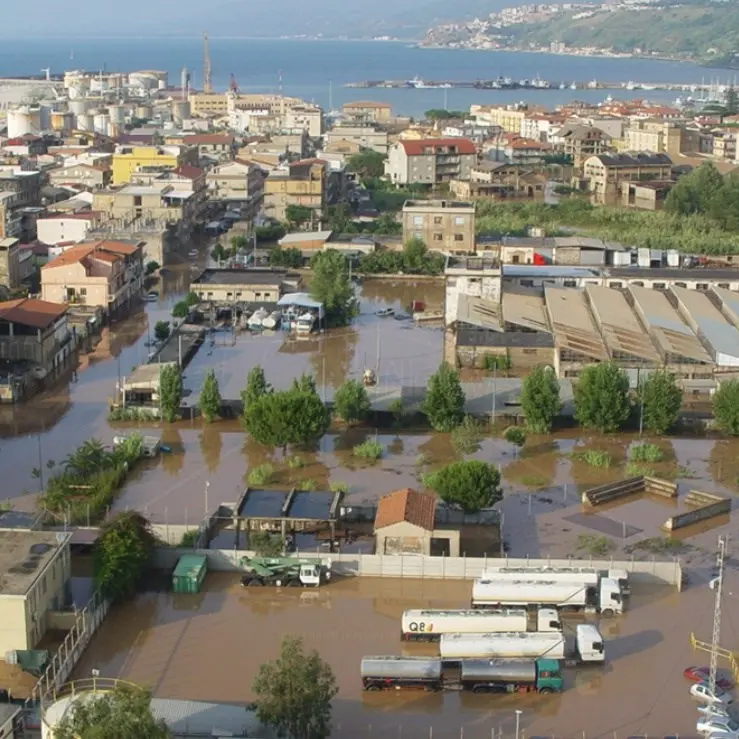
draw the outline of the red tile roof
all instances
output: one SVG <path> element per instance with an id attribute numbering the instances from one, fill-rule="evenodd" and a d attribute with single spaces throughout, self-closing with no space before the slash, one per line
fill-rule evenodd
<path id="1" fill-rule="evenodd" d="M 0 303 L 0 320 L 16 323 L 41 329 L 46 328 L 52 324 L 67 311 L 67 306 L 42 300 L 23 298 Z"/>
<path id="2" fill-rule="evenodd" d="M 390 525 L 406 522 L 429 531 L 434 529 L 436 498 L 433 494 L 419 492 L 410 488 L 406 488 L 388 494 L 382 497 L 378 503 L 374 526 L 375 531 Z"/>
<path id="3" fill-rule="evenodd" d="M 46 264 L 42 266 L 42 270 L 73 264 L 81 261 L 88 257 L 91 257 L 112 263 L 128 255 L 132 255 L 138 251 L 139 247 L 121 242 L 109 241 L 82 243 L 67 249 Z"/>
<path id="4" fill-rule="evenodd" d="M 188 179 L 195 180 L 203 176 L 205 170 L 191 165 L 181 165 L 173 170 L 173 174 L 181 176 Z"/>
<path id="5" fill-rule="evenodd" d="M 449 138 L 413 140 L 403 140 L 399 141 L 408 156 L 419 156 L 427 153 L 423 150 L 428 147 L 455 147 L 458 154 L 476 154 L 476 149 L 475 145 L 471 140 L 464 138 Z"/>

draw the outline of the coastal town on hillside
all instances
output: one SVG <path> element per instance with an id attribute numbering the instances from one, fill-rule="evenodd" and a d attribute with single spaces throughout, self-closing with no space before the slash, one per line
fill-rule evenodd
<path id="1" fill-rule="evenodd" d="M 739 473 L 739 93 L 730 84 L 697 87 L 669 106 L 625 86 L 597 103 L 572 101 L 544 107 L 529 81 L 500 81 L 529 98 L 514 105 L 490 103 L 490 93 L 464 110 L 432 109 L 415 118 L 383 101 L 381 88 L 332 110 L 284 93 L 247 92 L 233 73 L 227 90 L 215 88 L 209 38 L 204 35 L 197 87 L 194 70 L 71 71 L 0 80 L 0 461 L 0 737 L 16 739 L 164 739 L 178 737 L 465 739 L 699 737 L 739 739 L 732 693 L 739 676 L 731 600 L 738 584 L 731 540 Z M 485 31 L 560 12 L 602 13 L 588 4 L 505 10 L 479 25 Z"/>

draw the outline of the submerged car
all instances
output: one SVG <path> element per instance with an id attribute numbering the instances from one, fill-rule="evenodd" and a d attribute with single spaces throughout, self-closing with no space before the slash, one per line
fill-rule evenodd
<path id="1" fill-rule="evenodd" d="M 733 704 L 733 697 L 725 691 L 717 686 L 715 691 L 711 691 L 710 686 L 706 682 L 696 683 L 690 687 L 690 695 L 694 698 L 705 704 L 716 705 L 724 707 Z"/>
<path id="2" fill-rule="evenodd" d="M 703 682 L 708 683 L 710 676 L 710 668 L 706 666 L 690 666 L 685 669 L 683 673 L 684 677 L 694 682 Z M 724 677 L 718 678 L 717 676 L 716 685 L 725 691 L 731 690 L 734 686 L 733 682 Z"/>

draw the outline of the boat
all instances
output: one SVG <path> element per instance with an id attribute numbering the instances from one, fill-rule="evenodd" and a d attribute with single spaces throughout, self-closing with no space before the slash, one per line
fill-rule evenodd
<path id="1" fill-rule="evenodd" d="M 146 294 L 145 298 L 144 298 L 146 302 L 157 302 L 159 298 L 159 294 L 153 291 Z"/>
<path id="2" fill-rule="evenodd" d="M 388 317 L 393 315 L 394 313 L 394 309 L 390 308 L 386 308 L 380 310 L 375 313 L 379 317 Z"/>
<path id="3" fill-rule="evenodd" d="M 281 318 L 281 311 L 272 311 L 262 322 L 262 326 L 266 329 L 275 329 L 279 325 Z"/>
<path id="4" fill-rule="evenodd" d="M 248 318 L 247 324 L 250 329 L 261 329 L 263 325 L 263 321 L 268 318 L 269 314 L 264 308 L 259 308 Z"/>
<path id="5" fill-rule="evenodd" d="M 195 258 L 197 257 L 199 252 L 197 250 L 193 249 L 188 252 L 188 256 L 191 258 Z"/>
<path id="6" fill-rule="evenodd" d="M 315 317 L 312 313 L 308 312 L 299 316 L 295 323 L 295 327 L 298 334 L 307 334 L 312 331 L 315 323 Z"/>

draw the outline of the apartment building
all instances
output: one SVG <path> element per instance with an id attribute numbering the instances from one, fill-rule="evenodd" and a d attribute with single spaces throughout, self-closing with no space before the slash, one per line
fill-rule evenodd
<path id="1" fill-rule="evenodd" d="M 342 112 L 347 119 L 355 122 L 386 123 L 390 121 L 392 117 L 392 108 L 390 104 L 381 102 L 362 101 L 346 102 L 342 107 Z"/>
<path id="2" fill-rule="evenodd" d="M 34 206 L 39 205 L 41 198 L 42 174 L 37 170 L 24 170 L 17 166 L 2 166 L 0 170 L 0 193 L 13 193 L 13 207 L 20 207 Z"/>
<path id="3" fill-rule="evenodd" d="M 229 161 L 233 159 L 236 151 L 235 140 L 234 135 L 223 133 L 217 133 L 213 134 L 194 134 L 183 136 L 183 144 L 189 147 L 193 147 L 197 148 L 199 161 L 207 163 Z"/>
<path id="4" fill-rule="evenodd" d="M 737 134 L 733 131 L 728 130 L 726 131 L 717 130 L 712 132 L 713 136 L 712 156 L 717 159 L 722 161 L 735 162 L 737 158 Z"/>
<path id="5" fill-rule="evenodd" d="M 30 650 L 37 647 L 47 631 L 49 611 L 62 610 L 70 601 L 71 560 L 70 549 L 71 533 L 22 530 L 2 530 L 0 534 L 0 576 L 4 585 L 0 591 L 0 654 L 4 655 L 15 650 Z"/>
<path id="6" fill-rule="evenodd" d="M 447 183 L 454 179 L 468 180 L 473 166 L 477 161 L 477 151 L 473 142 L 462 138 L 403 140 L 389 146 L 388 159 L 385 163 L 385 173 L 393 183 L 405 185 L 410 184 L 426 184 L 431 185 Z"/>
<path id="7" fill-rule="evenodd" d="M 98 212 L 86 211 L 78 213 L 69 213 L 51 214 L 37 220 L 37 236 L 39 241 L 48 245 L 71 244 L 80 243 L 86 239 L 89 232 L 97 226 L 104 216 Z"/>
<path id="8" fill-rule="evenodd" d="M 264 182 L 264 210 L 266 215 L 281 221 L 286 220 L 287 207 L 291 205 L 304 206 L 314 211 L 316 219 L 320 220 L 326 206 L 330 201 L 328 190 L 328 167 L 325 161 L 318 159 L 308 159 L 288 164 L 270 172 Z"/>
<path id="9" fill-rule="evenodd" d="M 258 201 L 262 199 L 264 191 L 265 172 L 255 164 L 247 161 L 237 160 L 236 161 L 216 166 L 207 173 L 206 178 L 209 197 L 213 200 L 245 203 Z"/>
<path id="10" fill-rule="evenodd" d="M 522 123 L 527 116 L 527 111 L 514 108 L 509 108 L 474 104 L 470 106 L 470 115 L 479 122 L 500 126 L 503 131 L 520 135 Z"/>
<path id="11" fill-rule="evenodd" d="M 588 190 L 592 193 L 595 200 L 602 204 L 613 204 L 620 198 L 622 182 L 655 181 L 667 181 L 672 179 L 672 161 L 666 153 L 636 152 L 617 154 L 603 154 L 590 157 L 584 161 L 583 176 Z"/>
<path id="12" fill-rule="evenodd" d="M 189 99 L 191 114 L 195 117 L 216 117 L 228 115 L 229 105 L 229 96 L 225 93 L 191 93 Z"/>
<path id="13" fill-rule="evenodd" d="M 112 157 L 112 185 L 118 185 L 130 183 L 133 174 L 151 168 L 160 171 L 164 169 L 175 169 L 183 165 L 198 166 L 199 155 L 196 147 L 172 145 L 164 146 L 136 146 L 118 145 Z"/>
<path id="14" fill-rule="evenodd" d="M 630 122 L 624 136 L 624 146 L 627 151 L 641 151 L 667 154 L 672 157 L 676 157 L 683 153 L 698 151 L 688 144 L 692 137 L 686 134 L 684 125 L 671 121 L 661 119 L 641 118 L 633 118 Z"/>
<path id="15" fill-rule="evenodd" d="M 361 149 L 370 149 L 383 155 L 387 154 L 389 144 L 387 131 L 381 130 L 369 123 L 350 125 L 337 125 L 325 134 L 324 141 L 327 148 L 340 142 L 347 142 Z"/>
<path id="16" fill-rule="evenodd" d="M 110 185 L 112 174 L 110 168 L 102 165 L 78 164 L 59 167 L 48 171 L 48 179 L 50 184 L 55 186 L 70 185 L 80 186 L 91 191 L 104 188 Z"/>
<path id="17" fill-rule="evenodd" d="M 310 138 L 318 138 L 323 134 L 324 126 L 323 111 L 319 106 L 304 104 L 289 107 L 284 114 L 284 122 L 282 127 L 288 132 L 305 131 Z"/>
<path id="18" fill-rule="evenodd" d="M 475 251 L 475 207 L 473 203 L 448 200 L 407 200 L 402 209 L 403 238 L 404 242 L 412 238 L 423 240 L 429 249 L 469 253 Z"/>
<path id="19" fill-rule="evenodd" d="M 569 123 L 552 134 L 550 141 L 556 150 L 571 158 L 575 167 L 579 169 L 588 157 L 605 153 L 611 147 L 611 137 L 605 132 L 599 128 L 573 123 Z"/>
<path id="20" fill-rule="evenodd" d="M 538 141 L 549 142 L 551 133 L 561 128 L 567 120 L 567 116 L 563 114 L 530 114 L 522 118 L 519 131 L 517 133 L 523 138 L 532 139 Z"/>
<path id="21" fill-rule="evenodd" d="M 143 244 L 107 241 L 75 245 L 44 265 L 41 270 L 41 285 L 42 297 L 45 301 L 64 303 L 76 303 L 100 307 L 110 316 L 120 316 L 127 312 L 133 303 L 140 298 L 143 284 Z"/>

